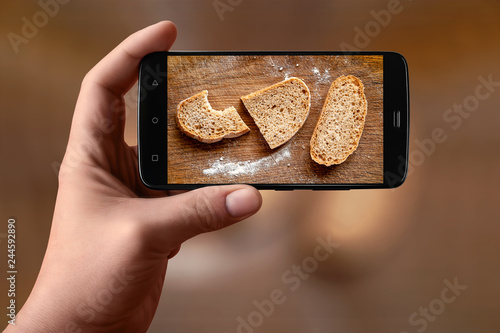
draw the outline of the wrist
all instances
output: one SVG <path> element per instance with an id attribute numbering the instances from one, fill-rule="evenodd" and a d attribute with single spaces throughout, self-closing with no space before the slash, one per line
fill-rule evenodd
<path id="1" fill-rule="evenodd" d="M 72 306 L 66 302 L 64 296 L 62 297 L 61 292 L 52 288 L 42 288 L 37 281 L 38 286 L 36 285 L 25 303 L 17 314 L 15 319 L 14 324 L 8 324 L 5 328 L 4 333 L 15 332 L 27 332 L 31 333 L 46 332 L 65 332 L 63 333 L 84 332 L 74 321 L 75 316 L 71 312 Z"/>
<path id="2" fill-rule="evenodd" d="M 15 320 L 13 324 L 9 323 L 5 328 L 4 333 L 16 333 L 25 332 L 29 333 L 48 332 L 82 332 L 75 326 L 71 327 L 71 321 L 67 321 L 65 325 L 63 321 L 67 319 L 67 317 L 61 313 L 56 315 L 48 311 L 44 312 L 42 308 L 38 306 L 33 306 L 27 302 L 16 316 Z"/>

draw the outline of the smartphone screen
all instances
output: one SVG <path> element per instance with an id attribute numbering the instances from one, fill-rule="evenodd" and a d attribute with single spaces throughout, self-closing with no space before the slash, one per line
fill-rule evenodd
<path id="1" fill-rule="evenodd" d="M 406 62 L 400 54 L 379 52 L 349 53 L 327 52 L 162 52 L 148 55 L 141 64 L 139 98 L 139 159 L 141 178 L 148 187 L 163 189 L 184 189 L 210 185 L 244 183 L 260 188 L 281 189 L 334 189 L 395 187 L 402 183 L 406 175 L 408 147 L 408 78 Z M 316 162 L 311 156 L 311 138 L 315 130 L 332 84 L 336 79 L 345 75 L 353 76 L 361 81 L 366 102 L 366 113 L 361 135 L 354 151 L 341 163 L 328 166 Z M 307 116 L 289 140 L 277 147 L 271 148 L 256 121 L 247 109 L 241 98 L 291 78 L 298 78 L 306 85 L 309 92 L 309 107 Z M 180 102 L 207 90 L 208 106 L 214 110 L 224 110 L 232 106 L 249 130 L 243 135 L 210 143 L 186 135 L 176 117 Z"/>

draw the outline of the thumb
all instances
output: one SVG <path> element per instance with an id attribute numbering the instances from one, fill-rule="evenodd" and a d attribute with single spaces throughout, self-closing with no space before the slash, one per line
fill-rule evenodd
<path id="1" fill-rule="evenodd" d="M 153 199 L 134 199 L 141 201 L 135 212 L 141 220 L 142 226 L 146 228 L 155 245 L 163 244 L 162 248 L 167 253 L 179 247 L 182 242 L 199 234 L 221 229 L 244 219 L 256 213 L 262 205 L 262 198 L 258 190 L 248 185 L 230 185 L 226 186 L 209 186 L 173 196 Z"/>

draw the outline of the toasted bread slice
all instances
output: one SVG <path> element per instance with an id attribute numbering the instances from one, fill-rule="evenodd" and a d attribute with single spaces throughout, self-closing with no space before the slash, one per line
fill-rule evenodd
<path id="1" fill-rule="evenodd" d="M 313 160 L 320 164 L 328 166 L 344 162 L 357 148 L 363 131 L 367 109 L 367 103 L 364 91 L 363 83 L 357 77 L 349 75 L 337 78 L 332 84 L 327 95 L 321 114 L 312 136 L 310 143 L 310 153 Z"/>
<path id="2" fill-rule="evenodd" d="M 183 133 L 193 138 L 205 143 L 212 143 L 217 142 L 225 138 L 233 138 L 238 137 L 250 131 L 239 115 L 234 107 L 230 107 L 222 111 L 214 110 L 209 103 L 208 98 L 208 91 L 205 90 L 180 102 L 177 109 L 176 119 L 177 125 Z"/>
<path id="3" fill-rule="evenodd" d="M 296 132 L 300 129 L 309 115 L 310 103 L 310 92 L 306 84 L 298 78 L 293 77 L 286 80 L 240 98 L 249 112 L 271 149 L 273 149 L 282 145 L 293 137 Z"/>

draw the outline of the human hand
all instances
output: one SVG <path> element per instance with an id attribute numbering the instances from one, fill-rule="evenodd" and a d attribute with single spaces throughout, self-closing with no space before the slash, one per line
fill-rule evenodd
<path id="1" fill-rule="evenodd" d="M 160 192 L 147 189 L 139 179 L 137 161 L 137 148 L 128 146 L 124 140 L 125 103 L 123 96 L 137 80 L 138 65 L 142 57 L 151 52 L 168 50 L 175 40 L 176 28 L 172 22 L 160 22 L 130 36 L 96 65 L 83 80 L 73 119 L 67 150 L 60 169 L 58 193 L 48 246 L 38 278 L 31 294 L 16 319 L 16 326 L 8 325 L 6 331 L 37 332 L 145 332 L 151 323 L 160 298 L 168 261 L 175 255 L 184 241 L 201 233 L 217 230 L 249 217 L 260 209 L 262 198 L 255 188 L 244 185 L 207 187 L 183 193 Z"/>

